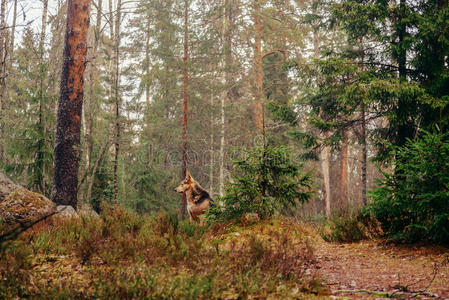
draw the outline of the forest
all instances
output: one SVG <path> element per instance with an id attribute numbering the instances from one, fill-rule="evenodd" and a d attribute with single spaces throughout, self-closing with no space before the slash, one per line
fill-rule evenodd
<path id="1" fill-rule="evenodd" d="M 377 299 L 381 298 L 446 299 L 449 294 L 449 0 L 0 0 L 0 299 Z"/>

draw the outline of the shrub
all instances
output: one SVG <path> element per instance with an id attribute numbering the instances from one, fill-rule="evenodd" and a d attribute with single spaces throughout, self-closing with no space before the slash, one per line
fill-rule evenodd
<path id="1" fill-rule="evenodd" d="M 219 200 L 223 203 L 223 207 L 219 206 L 212 208 L 208 217 L 209 221 L 227 221 L 233 219 L 241 219 L 248 213 L 257 213 L 260 218 L 267 218 L 271 217 L 275 210 L 291 206 L 308 201 L 310 197 L 310 192 L 311 182 L 309 174 L 301 175 L 299 165 L 293 161 L 287 148 L 280 146 L 269 146 L 256 148 L 245 152 L 244 158 L 234 161 L 234 166 L 235 172 L 232 176 L 232 180 L 227 186 L 225 196 Z"/>
<path id="2" fill-rule="evenodd" d="M 291 237 L 292 232 L 272 231 L 267 231 L 268 239 L 264 239 L 255 234 L 250 234 L 245 242 L 241 247 L 235 246 L 238 249 L 232 254 L 236 255 L 233 260 L 239 269 L 247 272 L 253 268 L 260 269 L 265 275 L 269 275 L 273 277 L 277 276 L 282 279 L 300 281 L 304 280 L 306 272 L 310 271 L 310 267 L 315 261 L 313 250 L 308 240 L 294 241 Z"/>
<path id="3" fill-rule="evenodd" d="M 324 240 L 329 242 L 350 243 L 372 238 L 382 234 L 382 231 L 377 220 L 368 214 L 361 213 L 357 214 L 352 214 L 347 216 L 339 215 L 334 215 L 330 220 L 325 222 L 323 227 L 320 230 L 320 235 Z"/>
<path id="4" fill-rule="evenodd" d="M 177 234 L 179 227 L 179 219 L 177 214 L 175 213 L 169 213 L 165 211 L 162 211 L 155 217 L 154 222 L 154 231 L 157 235 L 162 237 L 167 235 L 168 236 L 172 236 L 176 234 Z"/>
<path id="5" fill-rule="evenodd" d="M 389 149 L 394 157 L 392 171 L 384 172 L 384 178 L 379 182 L 379 186 L 371 195 L 374 201 L 368 209 L 381 223 L 383 229 L 392 240 L 408 242 L 427 241 L 443 244 L 449 244 L 449 134 L 425 133 L 418 141 L 410 141 L 403 147 L 389 145 Z"/>
<path id="6" fill-rule="evenodd" d="M 89 262 L 93 255 L 98 252 L 100 243 L 103 237 L 96 220 L 92 220 L 82 219 L 82 227 L 80 227 L 79 238 L 75 244 L 74 251 L 80 260 L 80 263 L 83 265 Z"/>
<path id="7" fill-rule="evenodd" d="M 116 236 L 125 233 L 129 233 L 135 236 L 143 224 L 143 219 L 135 213 L 117 205 L 115 206 L 108 206 L 106 203 L 102 208 L 101 217 L 103 221 L 102 223 L 103 237 Z"/>

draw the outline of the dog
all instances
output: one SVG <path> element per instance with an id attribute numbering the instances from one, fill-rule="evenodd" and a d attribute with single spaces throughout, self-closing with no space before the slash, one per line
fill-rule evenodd
<path id="1" fill-rule="evenodd" d="M 196 182 L 187 170 L 185 179 L 181 182 L 179 186 L 175 188 L 175 191 L 180 194 L 185 193 L 186 198 L 187 202 L 187 210 L 189 214 L 191 220 L 196 222 L 199 220 L 199 216 L 205 213 L 210 207 L 215 206 L 214 201 L 206 190 L 200 186 L 198 182 Z"/>

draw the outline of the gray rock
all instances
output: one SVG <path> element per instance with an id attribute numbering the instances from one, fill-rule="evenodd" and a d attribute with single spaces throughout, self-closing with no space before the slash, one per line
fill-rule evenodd
<path id="1" fill-rule="evenodd" d="M 56 206 L 57 215 L 60 217 L 69 218 L 79 218 L 79 216 L 78 214 L 72 206 L 66 205 L 60 205 Z"/>

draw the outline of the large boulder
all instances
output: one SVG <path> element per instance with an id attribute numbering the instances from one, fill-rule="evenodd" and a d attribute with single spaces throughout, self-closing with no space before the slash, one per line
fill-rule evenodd
<path id="1" fill-rule="evenodd" d="M 52 214 L 55 210 L 55 204 L 43 195 L 32 192 L 24 188 L 18 188 L 7 196 L 0 204 L 0 219 L 7 224 L 18 224 L 16 223 L 24 224 L 32 222 L 44 217 Z"/>
<path id="2" fill-rule="evenodd" d="M 0 221 L 9 224 L 26 224 L 40 219 L 46 216 L 49 216 L 55 213 L 60 217 L 64 218 L 79 217 L 76 211 L 70 206 L 56 206 L 55 203 L 44 196 L 40 194 L 32 192 L 19 185 L 14 184 L 8 177 L 1 173 L 0 174 Z"/>

